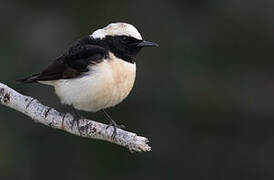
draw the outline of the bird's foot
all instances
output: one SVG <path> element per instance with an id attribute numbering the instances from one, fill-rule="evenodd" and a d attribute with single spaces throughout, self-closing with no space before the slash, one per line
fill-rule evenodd
<path id="1" fill-rule="evenodd" d="M 79 124 L 79 120 L 82 119 L 84 119 L 84 117 L 80 115 L 78 111 L 72 107 L 71 110 L 72 108 L 73 121 L 72 119 L 71 128 L 72 130 L 75 125 L 76 124 L 78 131 L 80 134 L 81 136 L 81 132 L 79 126 L 80 128 Z"/>
<path id="2" fill-rule="evenodd" d="M 79 133 L 81 134 L 81 132 L 79 126 L 79 120 L 83 118 L 81 118 L 73 116 L 73 119 L 71 124 L 71 128 L 72 130 L 76 123 L 77 128 Z"/>
<path id="3" fill-rule="evenodd" d="M 110 116 L 104 109 L 102 110 L 105 116 L 109 119 L 109 123 L 107 127 L 105 128 L 108 129 L 111 125 L 113 128 L 113 133 L 111 137 L 113 138 L 111 139 L 115 139 L 115 138 L 117 134 L 117 128 L 125 129 L 126 127 L 123 125 L 118 125 Z"/>
<path id="4" fill-rule="evenodd" d="M 107 127 L 105 128 L 108 129 L 111 125 L 113 128 L 113 132 L 111 138 L 114 139 L 115 139 L 115 138 L 117 134 L 117 128 L 123 129 L 127 128 L 125 126 L 121 124 L 122 125 L 118 125 L 113 119 L 110 119 L 110 121 Z"/>

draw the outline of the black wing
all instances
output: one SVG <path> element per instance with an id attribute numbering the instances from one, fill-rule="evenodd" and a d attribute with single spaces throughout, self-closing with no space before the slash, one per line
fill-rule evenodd
<path id="1" fill-rule="evenodd" d="M 91 44 L 93 39 L 86 37 L 76 42 L 74 45 L 73 45 L 61 56 L 52 62 L 46 69 L 39 73 L 27 78 L 19 80 L 17 81 L 28 83 L 39 81 L 45 81 L 63 79 L 75 78 L 85 72 L 89 71 L 88 65 L 95 64 L 100 62 L 108 55 L 107 50 L 97 45 Z"/>

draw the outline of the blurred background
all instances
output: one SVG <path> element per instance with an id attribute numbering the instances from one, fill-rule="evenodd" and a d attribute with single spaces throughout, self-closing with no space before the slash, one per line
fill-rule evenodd
<path id="1" fill-rule="evenodd" d="M 118 123 L 127 125 L 127 129 L 149 138 L 152 151 L 147 153 L 138 153 L 132 154 L 125 148 L 105 142 L 80 138 L 36 123 L 20 113 L 2 106 L 0 108 L 0 179 L 27 179 L 31 180 L 42 179 L 77 179 L 81 180 L 92 179 L 110 179 L 114 180 L 131 179 L 186 179 L 190 180 L 209 179 L 213 180 L 246 179 L 274 179 L 274 61 L 274 0 L 182 0 L 94 1 L 88 0 L 82 1 L 68 0 L 64 1 L 0 0 L 0 81 L 22 93 L 39 99 L 43 104 L 54 107 L 60 111 L 64 111 L 52 88 L 44 85 L 35 84 L 31 85 L 16 84 L 11 81 L 39 71 L 60 54 L 75 40 L 94 31 L 112 22 L 122 21 L 134 24 L 145 39 L 160 43 L 159 49 L 144 49 L 137 58 L 137 79 L 133 90 L 128 98 L 116 107 L 109 110 L 113 117 Z M 108 122 L 102 113 L 82 113 L 87 117 L 102 122 Z"/>

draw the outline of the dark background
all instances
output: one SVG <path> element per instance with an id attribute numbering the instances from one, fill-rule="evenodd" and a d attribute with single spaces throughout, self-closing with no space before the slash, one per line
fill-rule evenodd
<path id="1" fill-rule="evenodd" d="M 134 24 L 145 39 L 155 41 L 161 45 L 158 49 L 144 49 L 137 58 L 137 79 L 133 90 L 128 98 L 116 107 L 109 110 L 115 120 L 121 124 L 125 124 L 128 129 L 151 139 L 152 152 L 131 154 L 127 149 L 105 142 L 81 138 L 35 123 L 29 118 L 17 112 L 2 106 L 0 108 L 0 179 L 68 179 L 77 179 L 81 180 L 92 179 L 137 179 L 209 179 L 213 180 L 240 179 L 274 179 L 274 75 L 273 71 L 274 43 L 274 0 L 177 0 L 161 1 L 157 0 L 115 1 L 82 1 L 70 0 L 64 1 L 0 0 L 0 81 L 23 93 L 40 99 L 42 103 L 63 110 L 52 88 L 44 85 L 35 84 L 31 85 L 16 84 L 11 81 L 39 71 L 60 54 L 75 40 L 94 31 L 112 22 L 122 21 Z M 101 113 L 82 113 L 87 117 L 103 122 L 108 122 Z"/>

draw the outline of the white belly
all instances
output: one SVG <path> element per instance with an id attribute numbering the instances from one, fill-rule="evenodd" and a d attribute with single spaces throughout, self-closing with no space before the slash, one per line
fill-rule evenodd
<path id="1" fill-rule="evenodd" d="M 114 106 L 120 102 L 127 97 L 133 86 L 135 80 L 136 72 L 136 64 L 129 63 L 117 58 L 110 54 L 110 59 L 107 59 L 100 63 L 99 64 L 90 66 L 90 71 L 81 77 L 72 79 L 62 80 L 58 80 L 52 83 L 54 85 L 56 94 L 57 94 L 63 104 L 72 105 L 77 109 L 86 111 L 90 111 L 95 112 L 102 109 Z"/>

